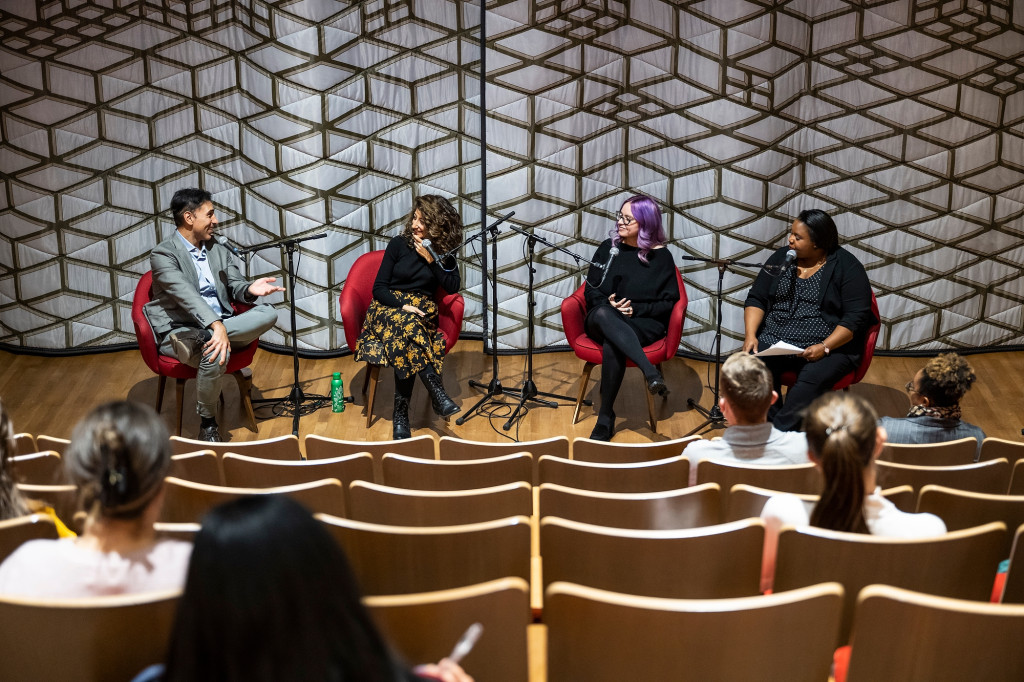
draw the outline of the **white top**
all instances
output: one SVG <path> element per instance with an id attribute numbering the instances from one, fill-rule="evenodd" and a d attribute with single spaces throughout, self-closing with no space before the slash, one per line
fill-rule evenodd
<path id="1" fill-rule="evenodd" d="M 807 442 L 804 432 L 785 432 L 775 429 L 769 421 L 761 424 L 747 425 L 732 425 L 726 428 L 721 439 L 693 441 L 687 444 L 684 453 L 693 464 L 690 470 L 690 486 L 696 485 L 697 475 L 697 462 L 704 460 L 713 460 L 732 464 L 777 465 L 805 464 L 809 462 Z"/>
<path id="2" fill-rule="evenodd" d="M 947 529 L 942 519 L 931 513 L 914 514 L 901 511 L 889 500 L 881 496 L 879 487 L 865 497 L 863 509 L 866 525 L 871 535 L 911 539 L 933 537 L 945 534 Z M 811 512 L 816 503 L 804 501 L 792 494 L 781 494 L 770 497 L 760 514 L 765 523 L 765 545 L 762 566 L 762 590 L 770 589 L 773 581 L 779 531 L 785 525 L 800 527 L 809 525 Z"/>
<path id="3" fill-rule="evenodd" d="M 76 598 L 171 590 L 183 588 L 192 547 L 190 543 L 173 540 L 162 540 L 146 549 L 124 554 L 98 551 L 81 547 L 74 537 L 56 540 L 32 540 L 22 545 L 0 565 L 0 594 L 36 598 Z"/>

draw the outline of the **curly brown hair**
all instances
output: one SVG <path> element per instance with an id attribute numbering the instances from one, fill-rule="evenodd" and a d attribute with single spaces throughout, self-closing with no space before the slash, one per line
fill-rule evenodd
<path id="1" fill-rule="evenodd" d="M 967 361 L 956 353 L 945 353 L 939 355 L 931 360 L 924 366 L 920 383 L 920 394 L 929 399 L 931 404 L 937 407 L 955 406 L 978 378 Z"/>
<path id="2" fill-rule="evenodd" d="M 411 247 L 415 246 L 412 234 L 412 223 L 415 215 L 418 210 L 434 250 L 438 255 L 454 249 L 461 245 L 463 228 L 459 214 L 447 199 L 439 195 L 425 195 L 414 198 L 412 209 L 408 215 L 402 236 Z"/>

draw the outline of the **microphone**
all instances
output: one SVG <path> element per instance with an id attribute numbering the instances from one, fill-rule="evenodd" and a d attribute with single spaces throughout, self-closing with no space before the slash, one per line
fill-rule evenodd
<path id="1" fill-rule="evenodd" d="M 433 249 L 431 240 L 429 238 L 421 240 L 421 244 L 427 251 L 438 265 L 440 265 L 440 259 Z"/>
<path id="2" fill-rule="evenodd" d="M 786 254 L 785 260 L 783 266 L 784 270 L 789 268 L 797 258 L 797 252 L 793 249 L 789 249 Z"/>
<path id="3" fill-rule="evenodd" d="M 608 271 L 614 259 L 619 253 L 619 248 L 616 246 L 612 246 L 610 250 L 608 259 L 602 267 L 603 269 L 601 281 L 598 285 L 598 288 L 602 286 L 607 276 Z"/>
<path id="4" fill-rule="evenodd" d="M 610 250 L 608 259 L 604 265 L 602 266 L 605 271 L 607 271 L 615 257 L 619 254 L 619 248 L 613 245 Z"/>
<path id="5" fill-rule="evenodd" d="M 226 248 L 237 257 L 242 258 L 244 253 L 237 247 L 230 242 L 227 238 L 217 234 L 213 236 L 215 241 Z"/>

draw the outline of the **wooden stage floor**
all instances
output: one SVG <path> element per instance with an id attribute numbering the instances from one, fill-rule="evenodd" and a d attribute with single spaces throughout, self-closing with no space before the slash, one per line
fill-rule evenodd
<path id="1" fill-rule="evenodd" d="M 75 423 L 98 403 L 123 398 L 154 404 L 157 381 L 135 350 L 73 357 L 51 358 L 0 352 L 0 394 L 18 431 L 68 438 Z M 617 442 L 642 442 L 682 437 L 702 422 L 704 417 L 686 405 L 691 397 L 707 408 L 712 403 L 713 364 L 676 357 L 663 367 L 671 393 L 659 406 L 658 434 L 652 433 L 647 418 L 644 383 L 637 369 L 628 370 L 617 403 Z M 415 387 L 411 415 L 413 435 L 431 434 L 494 442 L 510 439 L 529 440 L 560 436 L 587 437 L 596 422 L 595 408 L 583 406 L 579 423 L 572 425 L 573 401 L 560 401 L 557 409 L 534 405 L 508 432 L 501 429 L 517 399 L 506 394 L 488 411 L 494 416 L 476 415 L 460 426 L 434 418 L 423 386 Z M 341 371 L 347 394 L 355 394 L 357 401 L 340 414 L 331 413 L 329 406 L 301 418 L 299 436 L 314 434 L 351 440 L 390 440 L 393 386 L 391 372 L 384 369 L 372 426 L 365 428 L 365 398 L 359 393 L 367 370 L 350 355 L 331 359 L 300 359 L 299 376 L 303 392 L 328 394 L 332 372 Z M 987 435 L 1019 441 L 1024 423 L 1024 352 L 1004 352 L 968 356 L 979 378 L 963 403 L 965 419 L 982 427 Z M 910 403 L 902 387 L 924 363 L 924 358 L 876 357 L 864 381 L 851 390 L 872 402 L 881 415 L 902 416 Z M 474 405 L 482 392 L 469 386 L 467 380 L 490 381 L 492 358 L 483 354 L 480 341 L 461 341 L 446 362 L 444 380 L 449 393 L 464 410 Z M 225 405 L 220 427 L 226 439 L 242 441 L 290 434 L 292 418 L 272 416 L 267 408 L 258 410 L 259 434 L 242 427 L 236 383 L 230 377 L 224 380 Z M 539 391 L 575 396 L 583 363 L 569 352 L 535 354 L 533 378 Z M 259 350 L 253 363 L 254 397 L 287 396 L 293 377 L 292 357 Z M 503 356 L 499 358 L 499 378 L 505 388 L 519 387 L 526 377 L 526 356 Z M 196 437 L 199 419 L 194 411 L 194 381 L 186 385 L 183 436 Z M 168 382 L 162 412 L 170 428 L 173 421 L 174 382 Z M 597 400 L 597 368 L 588 390 L 588 397 Z M 722 434 L 720 430 L 705 434 L 709 437 Z"/>

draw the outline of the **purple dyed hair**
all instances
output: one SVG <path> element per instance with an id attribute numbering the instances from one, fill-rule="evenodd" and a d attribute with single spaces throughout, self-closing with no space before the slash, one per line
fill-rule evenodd
<path id="1" fill-rule="evenodd" d="M 665 244 L 667 240 L 663 227 L 660 211 L 656 202 L 648 196 L 642 195 L 634 195 L 623 202 L 620 208 L 620 212 L 627 202 L 631 205 L 632 213 L 639 226 L 638 239 L 639 257 L 642 262 L 647 263 L 647 255 L 652 248 Z M 621 242 L 616 229 L 612 229 L 612 237 L 613 245 L 617 246 Z"/>

